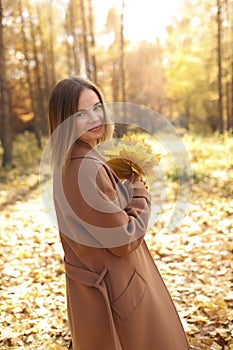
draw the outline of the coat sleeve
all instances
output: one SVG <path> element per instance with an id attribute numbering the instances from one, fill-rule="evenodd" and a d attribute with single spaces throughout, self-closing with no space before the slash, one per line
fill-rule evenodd
<path id="1" fill-rule="evenodd" d="M 150 196 L 145 187 L 139 179 L 135 178 L 131 184 L 128 180 L 125 185 L 119 181 L 117 182 L 111 170 L 105 165 L 101 165 L 98 169 L 96 177 L 88 176 L 86 185 L 90 194 L 92 194 L 88 199 L 89 210 L 84 220 L 86 228 L 91 235 L 94 235 L 97 240 L 101 242 L 102 246 L 106 248 L 115 255 L 120 256 L 127 256 L 137 248 L 143 240 L 147 227 L 150 214 Z M 96 162 L 92 162 L 91 168 L 94 164 L 97 166 Z"/>

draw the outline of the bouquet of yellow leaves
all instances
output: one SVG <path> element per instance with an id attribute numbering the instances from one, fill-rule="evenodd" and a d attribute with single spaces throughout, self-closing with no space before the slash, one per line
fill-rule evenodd
<path id="1" fill-rule="evenodd" d="M 154 176 L 154 167 L 158 165 L 160 160 L 160 155 L 154 153 L 151 146 L 140 135 L 133 134 L 129 136 L 124 135 L 118 145 L 107 150 L 104 154 L 108 164 L 113 170 L 120 179 L 129 179 L 133 172 L 144 178 L 150 178 Z"/>

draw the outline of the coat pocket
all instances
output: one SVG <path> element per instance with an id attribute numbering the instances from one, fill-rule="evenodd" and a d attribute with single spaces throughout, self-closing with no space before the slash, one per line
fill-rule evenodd
<path id="1" fill-rule="evenodd" d="M 117 313 L 122 320 L 126 320 L 135 310 L 138 306 L 142 299 L 145 293 L 147 285 L 143 278 L 141 277 L 139 273 L 135 270 L 132 277 L 131 278 L 129 283 L 126 288 L 123 292 L 117 299 L 112 302 L 111 306 L 113 310 Z"/>

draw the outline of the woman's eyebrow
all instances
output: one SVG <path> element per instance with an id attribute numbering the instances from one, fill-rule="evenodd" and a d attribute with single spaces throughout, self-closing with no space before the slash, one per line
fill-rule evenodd
<path id="1" fill-rule="evenodd" d="M 101 101 L 96 102 L 94 105 L 93 105 L 89 107 L 86 109 L 82 108 L 84 109 L 79 109 L 76 111 L 86 111 L 91 108 L 99 104 L 102 104 Z"/>

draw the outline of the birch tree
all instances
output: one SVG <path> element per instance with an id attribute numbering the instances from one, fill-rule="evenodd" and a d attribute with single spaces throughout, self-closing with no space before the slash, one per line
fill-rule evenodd
<path id="1" fill-rule="evenodd" d="M 217 54 L 218 74 L 218 101 L 219 127 L 219 131 L 222 135 L 224 131 L 223 110 L 223 101 L 222 80 L 222 11 L 221 0 L 217 0 Z"/>
<path id="2" fill-rule="evenodd" d="M 2 166 L 9 169 L 12 165 L 12 124 L 11 109 L 10 92 L 8 87 L 8 83 L 6 73 L 5 49 L 4 42 L 4 37 L 3 30 L 4 32 L 3 20 L 4 16 L 3 15 L 2 1 L 0 0 L 0 92 L 1 114 L 1 135 L 0 133 L 3 149 L 3 153 Z"/>

